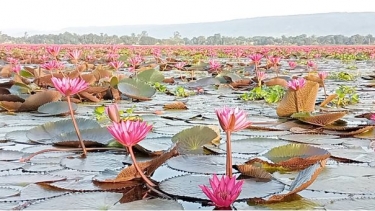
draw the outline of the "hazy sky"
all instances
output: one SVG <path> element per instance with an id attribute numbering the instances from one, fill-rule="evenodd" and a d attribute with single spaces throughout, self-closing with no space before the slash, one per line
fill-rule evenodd
<path id="1" fill-rule="evenodd" d="M 166 24 L 200 22 L 207 22 L 265 16 L 303 14 L 331 12 L 375 12 L 375 0 L 7 0 L 1 2 L 0 23 L 0 30 L 19 28 L 39 30 L 58 30 L 65 27 L 78 26 L 93 26 L 137 24 Z"/>

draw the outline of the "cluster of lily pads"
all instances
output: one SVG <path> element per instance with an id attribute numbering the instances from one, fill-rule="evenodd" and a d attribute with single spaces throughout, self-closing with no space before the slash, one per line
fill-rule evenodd
<path id="1" fill-rule="evenodd" d="M 300 58 L 290 59 L 273 53 L 252 51 L 246 58 L 241 55 L 234 59 L 203 58 L 166 55 L 155 49 L 150 57 L 134 53 L 121 54 L 121 48 L 109 47 L 89 50 L 100 54 L 84 54 L 84 50 L 77 48 L 62 49 L 59 45 L 35 50 L 36 54 L 26 58 L 38 58 L 42 64 L 26 64 L 17 50 L 9 49 L 4 59 L 6 63 L 0 72 L 5 81 L 0 84 L 0 106 L 3 110 L 3 115 L 21 115 L 26 111 L 38 118 L 58 117 L 63 119 L 47 122 L 22 131 L 6 131 L 6 141 L 38 145 L 23 152 L 0 150 L 3 171 L 22 169 L 30 173 L 0 175 L 1 201 L 18 202 L 17 207 L 33 209 L 50 208 L 61 208 L 60 200 L 75 200 L 66 208 L 78 209 L 93 203 L 81 194 L 67 194 L 73 192 L 86 192 L 103 191 L 98 193 L 91 193 L 94 199 L 103 198 L 109 200 L 96 209 L 130 209 L 135 208 L 150 209 L 182 209 L 177 200 L 192 201 L 229 210 L 234 203 L 261 204 L 266 205 L 296 200 L 299 193 L 311 185 L 323 170 L 331 155 L 330 150 L 307 144 L 295 143 L 269 138 L 253 138 L 252 133 L 265 137 L 277 137 L 297 143 L 306 135 L 326 138 L 351 137 L 372 137 L 374 127 L 371 120 L 362 125 L 348 126 L 342 118 L 348 114 L 338 106 L 349 104 L 337 102 L 347 97 L 327 91 L 329 72 L 319 70 L 318 56 L 303 59 L 307 64 L 297 64 Z M 228 108 L 225 103 L 218 105 L 203 100 L 218 93 L 218 98 L 232 97 L 232 92 L 244 94 L 253 91 L 254 95 L 270 87 L 279 87 L 278 100 L 273 100 L 275 116 L 274 121 L 256 123 L 247 108 L 252 104 L 235 103 L 237 108 Z M 159 120 L 152 120 L 160 115 L 166 120 L 185 120 L 184 115 L 189 106 L 187 100 L 193 97 L 199 98 L 201 104 L 213 109 L 201 108 L 216 115 L 198 120 L 191 118 L 186 122 L 199 125 L 182 124 L 182 130 L 176 132 L 172 129 L 173 123 L 168 127 L 158 127 Z M 270 173 L 298 171 L 286 190 L 285 186 Z M 42 188 L 33 186 L 31 191 L 40 191 L 40 195 L 35 197 L 13 187 L 18 182 L 41 184 Z M 155 177 L 165 166 L 183 173 L 157 182 Z M 84 117 L 76 113 L 86 105 L 94 105 L 95 116 Z M 137 109 L 133 112 L 124 112 L 120 107 L 141 105 L 142 110 Z M 251 97 L 258 103 L 268 95 L 259 93 L 259 97 Z M 323 96 L 317 107 L 318 94 L 321 90 Z M 370 151 L 374 142 L 368 141 L 367 147 Z M 266 152 L 262 152 L 264 145 L 271 146 Z M 144 104 L 153 100 L 158 106 Z M 248 143 L 258 143 L 251 147 L 246 148 Z M 49 188 L 58 189 L 58 193 L 54 191 L 48 192 Z M 274 123 L 283 120 L 283 126 Z M 163 98 L 173 98 L 173 103 Z M 48 168 L 43 171 L 37 168 Z M 242 135 L 243 139 L 235 139 Z M 225 132 L 223 137 L 220 129 Z"/>

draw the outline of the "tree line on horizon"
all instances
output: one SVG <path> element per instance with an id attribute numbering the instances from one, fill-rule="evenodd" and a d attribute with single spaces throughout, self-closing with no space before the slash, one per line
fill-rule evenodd
<path id="1" fill-rule="evenodd" d="M 132 45 L 370 45 L 375 44 L 375 37 L 369 34 L 365 36 L 357 34 L 350 36 L 338 35 L 316 36 L 315 35 L 309 36 L 305 34 L 294 36 L 284 36 L 279 37 L 265 36 L 259 36 L 249 37 L 241 36 L 237 37 L 223 36 L 219 33 L 207 37 L 205 36 L 201 36 L 190 38 L 185 37 L 183 38 L 177 30 L 170 38 L 164 39 L 159 39 L 149 36 L 146 31 L 143 31 L 139 34 L 135 34 L 119 36 L 115 35 L 109 35 L 104 33 L 96 34 L 91 33 L 82 35 L 67 32 L 58 34 L 45 34 L 29 36 L 26 31 L 22 37 L 13 37 L 0 32 L 0 43 L 21 44 L 106 44 L 111 45 L 115 44 Z"/>

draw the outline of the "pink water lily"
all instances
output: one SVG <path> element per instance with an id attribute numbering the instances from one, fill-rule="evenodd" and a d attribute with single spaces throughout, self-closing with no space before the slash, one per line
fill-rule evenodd
<path id="1" fill-rule="evenodd" d="M 117 61 L 119 60 L 115 61 L 109 63 L 116 71 L 120 69 L 125 63 L 122 61 Z"/>
<path id="2" fill-rule="evenodd" d="M 258 86 L 260 87 L 262 83 L 262 82 L 266 77 L 266 76 L 265 72 L 261 71 L 257 71 L 256 74 L 258 82 Z"/>
<path id="3" fill-rule="evenodd" d="M 255 64 L 259 65 L 260 62 L 263 57 L 263 55 L 261 54 L 252 54 L 254 55 L 250 55 L 249 57 Z"/>
<path id="4" fill-rule="evenodd" d="M 64 68 L 64 66 L 61 62 L 54 60 L 52 60 L 48 62 L 41 65 L 41 67 L 47 70 L 59 70 Z"/>
<path id="5" fill-rule="evenodd" d="M 186 64 L 186 62 L 179 62 L 175 64 L 175 66 L 178 70 L 182 70 Z"/>
<path id="6" fill-rule="evenodd" d="M 215 72 L 219 71 L 221 67 L 221 63 L 218 61 L 214 60 L 210 60 L 209 63 L 210 72 Z"/>
<path id="7" fill-rule="evenodd" d="M 19 63 L 18 59 L 16 59 L 12 57 L 9 57 L 6 59 L 9 64 L 14 65 L 18 64 Z"/>
<path id="8" fill-rule="evenodd" d="M 301 88 L 305 86 L 306 82 L 307 81 L 303 78 L 297 78 L 299 79 L 294 79 L 290 81 L 288 81 L 288 87 L 293 90 L 296 91 L 297 91 Z"/>
<path id="9" fill-rule="evenodd" d="M 61 47 L 59 46 L 48 46 L 47 48 L 46 46 L 46 51 L 51 55 L 56 58 L 59 54 L 61 49 Z"/>
<path id="10" fill-rule="evenodd" d="M 18 64 L 17 64 L 12 67 L 12 71 L 17 74 L 19 74 L 21 70 L 21 66 Z"/>
<path id="11" fill-rule="evenodd" d="M 308 62 L 307 60 L 307 65 L 309 68 L 313 68 L 315 65 L 315 63 L 313 61 L 309 60 Z"/>
<path id="12" fill-rule="evenodd" d="M 247 120 L 247 115 L 245 111 L 241 110 L 238 108 L 231 108 L 224 106 L 224 107 L 220 109 L 216 109 L 215 112 L 219 120 L 219 121 L 221 128 L 225 131 L 236 132 L 246 128 L 247 127 L 251 125 L 251 122 Z"/>
<path id="13" fill-rule="evenodd" d="M 147 122 L 135 121 L 121 121 L 119 122 L 113 122 L 113 124 L 107 127 L 109 131 L 116 140 L 120 143 L 126 147 L 131 147 L 137 144 L 145 138 L 148 133 L 152 130 L 152 125 L 148 125 Z"/>
<path id="14" fill-rule="evenodd" d="M 327 78 L 328 74 L 327 72 L 323 71 L 319 72 L 318 71 L 318 75 L 321 80 L 325 80 Z"/>
<path id="15" fill-rule="evenodd" d="M 225 175 L 221 177 L 221 179 L 218 178 L 216 174 L 214 174 L 212 179 L 210 178 L 209 180 L 211 188 L 211 189 L 208 187 L 204 185 L 199 185 L 199 186 L 205 194 L 213 203 L 216 207 L 221 208 L 228 208 L 233 204 L 240 194 L 242 190 L 242 188 L 244 181 L 242 180 L 236 181 L 236 177 L 229 177 Z"/>
<path id="16" fill-rule="evenodd" d="M 83 91 L 88 88 L 88 83 L 84 80 L 80 78 L 76 78 L 72 79 L 68 78 L 65 77 L 61 79 L 54 77 L 52 77 L 51 80 L 53 83 L 55 88 L 62 94 L 66 96 L 68 96 L 73 95 L 82 91 Z"/>
<path id="17" fill-rule="evenodd" d="M 290 68 L 291 69 L 295 69 L 297 65 L 297 62 L 293 61 L 289 61 L 288 64 Z"/>
<path id="18" fill-rule="evenodd" d="M 277 56 L 273 56 L 268 58 L 269 62 L 273 65 L 278 65 L 281 59 L 282 58 Z"/>
<path id="19" fill-rule="evenodd" d="M 82 51 L 77 49 L 74 49 L 74 50 L 68 53 L 68 55 L 70 58 L 71 59 L 76 61 L 77 62 L 80 58 Z"/>
<path id="20" fill-rule="evenodd" d="M 109 62 L 115 61 L 121 56 L 119 54 L 115 53 L 111 53 L 107 54 L 107 57 Z"/>

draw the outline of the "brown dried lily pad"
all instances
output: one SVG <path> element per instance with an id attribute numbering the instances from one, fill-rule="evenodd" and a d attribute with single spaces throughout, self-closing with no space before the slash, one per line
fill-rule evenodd
<path id="1" fill-rule="evenodd" d="M 273 79 L 265 80 L 264 83 L 266 86 L 274 86 L 279 85 L 283 87 L 288 87 L 287 82 L 285 79 L 281 78 L 271 78 Z"/>
<path id="2" fill-rule="evenodd" d="M 168 109 L 176 109 L 183 110 L 187 109 L 187 107 L 185 103 L 178 101 L 170 103 L 164 105 L 163 108 L 167 110 Z"/>
<path id="3" fill-rule="evenodd" d="M 27 111 L 36 111 L 40 106 L 45 104 L 47 103 L 54 102 L 60 100 L 62 96 L 60 93 L 60 92 L 52 90 L 48 90 L 40 92 L 39 92 L 35 94 L 28 97 L 18 110 L 18 111 L 22 112 Z"/>
<path id="4" fill-rule="evenodd" d="M 298 116 L 292 115 L 292 117 L 297 119 L 303 122 L 318 126 L 323 126 L 331 124 L 336 121 L 340 119 L 347 114 L 345 113 L 347 112 L 334 112 L 332 113 L 327 113 L 315 114 L 311 115 L 309 114 L 301 116 Z"/>
<path id="5" fill-rule="evenodd" d="M 268 180 L 272 179 L 272 178 L 271 174 L 263 169 L 252 165 L 246 164 L 242 164 L 240 165 L 235 165 L 234 168 L 238 170 L 242 175 L 248 176 L 261 179 L 268 179 Z"/>
<path id="6" fill-rule="evenodd" d="M 19 107 L 20 108 L 22 104 L 21 102 L 13 102 L 5 101 L 1 101 L 0 103 L 0 107 L 9 112 L 13 112 L 18 111 Z"/>
<path id="7" fill-rule="evenodd" d="M 330 153 L 324 149 L 303 144 L 289 144 L 273 148 L 263 155 L 271 161 L 264 160 L 257 158 L 250 159 L 246 164 L 259 164 L 265 168 L 277 169 L 279 168 L 290 171 L 298 170 L 302 170 L 316 163 L 316 162 L 324 160 L 330 157 Z"/>
<path id="8" fill-rule="evenodd" d="M 342 137 L 358 135 L 369 131 L 374 129 L 375 126 L 363 126 L 359 128 L 359 129 L 347 132 L 345 131 L 340 131 L 324 130 L 325 135 L 326 134 L 333 135 L 337 135 Z"/>
<path id="9" fill-rule="evenodd" d="M 300 111 L 307 112 L 313 112 L 315 109 L 315 104 L 319 88 L 319 84 L 315 82 L 309 81 L 307 81 L 304 87 L 299 90 L 296 92 L 289 89 L 286 93 L 276 109 L 276 112 L 279 117 L 288 117 L 295 113 L 297 113 L 297 109 L 295 103 L 295 95 L 297 94 L 299 100 L 298 104 L 299 103 L 298 107 Z"/>
<path id="10" fill-rule="evenodd" d="M 327 96 L 327 97 L 320 105 L 320 107 L 324 107 L 328 104 L 339 95 L 336 94 L 334 94 Z"/>

